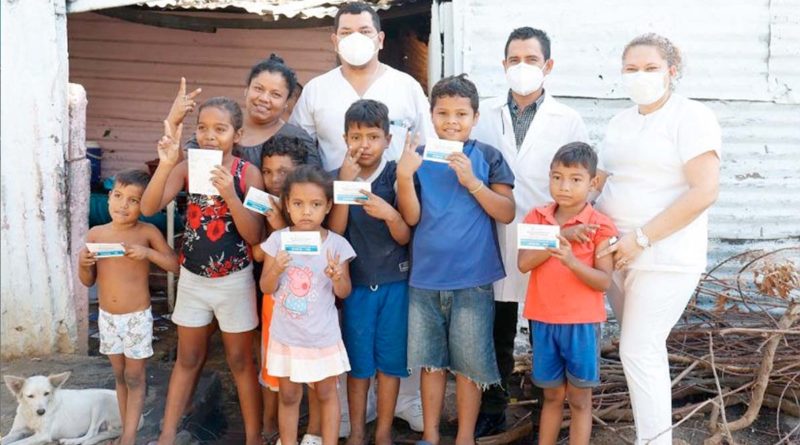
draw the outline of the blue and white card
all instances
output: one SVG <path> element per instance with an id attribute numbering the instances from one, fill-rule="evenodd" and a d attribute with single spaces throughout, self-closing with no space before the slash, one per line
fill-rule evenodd
<path id="1" fill-rule="evenodd" d="M 545 250 L 548 248 L 559 248 L 559 243 L 558 235 L 560 232 L 560 227 L 556 225 L 523 224 L 521 223 L 517 225 L 517 247 L 521 250 Z"/>
<path id="2" fill-rule="evenodd" d="M 250 187 L 243 203 L 244 207 L 257 213 L 264 214 L 273 209 L 271 198 L 277 201 L 278 198 L 268 193 L 253 187 Z"/>
<path id="3" fill-rule="evenodd" d="M 104 258 L 121 257 L 125 255 L 125 250 L 124 246 L 120 243 L 86 243 L 86 246 L 89 251 L 95 254 L 96 258 Z"/>
<path id="4" fill-rule="evenodd" d="M 316 255 L 320 254 L 321 248 L 321 237 L 318 231 L 286 231 L 281 232 L 281 249 L 290 254 L 307 255 Z"/>
<path id="5" fill-rule="evenodd" d="M 442 163 L 448 163 L 447 157 L 452 153 L 461 152 L 463 151 L 464 143 L 459 141 L 454 141 L 439 139 L 434 139 L 432 138 L 427 140 L 423 154 L 423 160 Z"/>
<path id="6" fill-rule="evenodd" d="M 362 205 L 364 201 L 369 198 L 360 191 L 365 190 L 371 193 L 371 183 L 367 182 L 353 181 L 334 181 L 334 204 L 353 204 Z"/>

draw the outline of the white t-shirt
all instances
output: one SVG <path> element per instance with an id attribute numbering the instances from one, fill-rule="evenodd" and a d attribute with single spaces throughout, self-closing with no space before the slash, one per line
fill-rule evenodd
<path id="1" fill-rule="evenodd" d="M 612 218 L 620 232 L 624 234 L 641 227 L 674 202 L 690 188 L 683 172 L 684 164 L 701 154 L 712 151 L 721 157 L 721 131 L 714 113 L 703 104 L 673 93 L 663 108 L 643 116 L 635 106 L 620 112 L 609 123 L 605 139 L 601 147 L 600 156 L 605 169 L 610 174 L 595 207 Z M 701 272 L 705 271 L 708 237 L 708 216 L 706 210 L 687 226 L 647 248 L 629 267 L 636 269 L 684 272 Z"/>
<path id="2" fill-rule="evenodd" d="M 435 135 L 431 121 L 428 101 L 419 83 L 409 75 L 386 65 L 382 65 L 385 71 L 377 78 L 365 93 L 363 97 L 359 96 L 352 86 L 344 77 L 338 67 L 311 80 L 304 88 L 290 118 L 290 122 L 303 128 L 318 142 L 324 170 L 330 171 L 341 167 L 347 148 L 344 138 L 344 116 L 351 104 L 361 99 L 372 99 L 382 102 L 388 107 L 391 126 L 392 141 L 385 153 L 386 160 L 397 160 L 402 152 L 408 128 L 412 126 L 416 129 L 420 129 L 420 143 L 424 143 L 426 135 Z"/>

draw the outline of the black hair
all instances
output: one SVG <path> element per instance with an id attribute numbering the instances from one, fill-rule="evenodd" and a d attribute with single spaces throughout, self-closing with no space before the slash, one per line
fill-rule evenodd
<path id="1" fill-rule="evenodd" d="M 372 18 L 373 24 L 377 32 L 381 32 L 381 23 L 380 18 L 374 8 L 365 2 L 357 1 L 355 2 L 349 2 L 342 5 L 337 12 L 334 19 L 334 32 L 337 32 L 339 28 L 340 17 L 345 14 L 354 15 L 359 15 L 364 12 L 368 12 Z"/>
<path id="2" fill-rule="evenodd" d="M 228 112 L 231 120 L 231 123 L 237 131 L 243 127 L 243 116 L 241 108 L 237 102 L 230 98 L 222 96 L 216 96 L 218 97 L 213 97 L 207 100 L 199 107 L 198 114 L 198 118 L 203 109 L 211 107 L 212 108 L 216 108 Z"/>
<path id="3" fill-rule="evenodd" d="M 544 31 L 530 27 L 521 27 L 513 30 L 510 34 L 505 45 L 504 56 L 508 57 L 508 49 L 512 40 L 526 40 L 534 38 L 537 39 L 540 45 L 545 61 L 550 59 L 551 53 L 551 43 L 549 37 Z"/>
<path id="4" fill-rule="evenodd" d="M 437 99 L 441 97 L 463 97 L 469 99 L 474 112 L 478 113 L 479 105 L 479 96 L 478 91 L 474 83 L 468 80 L 466 72 L 458 75 L 445 77 L 439 80 L 432 89 L 430 94 L 431 110 L 433 110 Z"/>
<path id="5" fill-rule="evenodd" d="M 278 73 L 284 78 L 288 91 L 287 98 L 291 96 L 298 84 L 296 73 L 289 67 L 285 63 L 283 59 L 274 53 L 272 53 L 268 58 L 261 61 L 254 65 L 251 69 L 247 81 L 247 86 L 249 86 L 253 79 L 263 72 Z"/>
<path id="6" fill-rule="evenodd" d="M 114 186 L 122 186 L 133 185 L 141 187 L 145 190 L 150 180 L 150 175 L 145 171 L 138 169 L 129 169 L 119 172 L 115 176 Z"/>
<path id="7" fill-rule="evenodd" d="M 369 99 L 363 99 L 355 102 L 349 107 L 345 114 L 344 130 L 346 135 L 352 125 L 359 125 L 369 127 L 377 127 L 382 129 L 387 136 L 390 132 L 390 123 L 388 113 L 388 107 L 381 102 Z"/>
<path id="8" fill-rule="evenodd" d="M 307 163 L 308 155 L 308 150 L 302 140 L 297 137 L 276 135 L 271 138 L 262 144 L 261 153 L 261 159 L 273 156 L 288 156 L 293 162 L 295 166 Z"/>
<path id="9" fill-rule="evenodd" d="M 291 189 L 294 184 L 308 183 L 312 183 L 317 185 L 323 189 L 327 200 L 332 202 L 333 196 L 333 178 L 326 172 L 319 167 L 311 165 L 301 165 L 291 172 L 286 179 L 281 196 L 282 204 L 282 210 L 284 218 L 290 225 L 294 225 L 288 211 L 288 200 Z"/>
<path id="10" fill-rule="evenodd" d="M 584 167 L 589 173 L 591 177 L 595 177 L 597 171 L 598 157 L 596 153 L 589 144 L 582 142 L 571 142 L 561 147 L 554 156 L 551 162 L 550 168 L 552 169 L 557 163 L 567 167 L 580 166 Z"/>

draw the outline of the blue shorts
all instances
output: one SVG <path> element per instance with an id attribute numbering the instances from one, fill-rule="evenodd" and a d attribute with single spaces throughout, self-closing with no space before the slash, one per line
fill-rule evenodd
<path id="1" fill-rule="evenodd" d="M 406 281 L 398 281 L 373 287 L 367 286 L 354 286 L 350 296 L 344 300 L 343 306 L 342 329 L 343 339 L 350 361 L 352 377 L 365 379 L 374 376 L 377 371 L 390 376 L 401 377 L 408 377 L 407 356 L 408 310 L 408 286 Z"/>
<path id="2" fill-rule="evenodd" d="M 552 388 L 561 386 L 567 381 L 575 387 L 588 388 L 598 386 L 600 382 L 600 369 L 599 365 L 600 351 L 600 323 L 566 324 L 552 324 L 536 321 L 531 321 L 530 326 L 533 360 L 532 380 L 535 385 L 544 388 Z"/>
<path id="3" fill-rule="evenodd" d="M 492 284 L 464 289 L 443 291 L 409 287 L 409 321 L 408 354 L 409 366 L 413 369 L 420 367 L 427 369 L 445 369 L 466 377 L 483 388 L 501 382 L 495 355 L 493 335 L 494 313 L 494 297 Z"/>

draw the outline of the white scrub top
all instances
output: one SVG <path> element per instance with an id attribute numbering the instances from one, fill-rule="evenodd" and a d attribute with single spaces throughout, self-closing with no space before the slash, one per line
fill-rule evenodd
<path id="1" fill-rule="evenodd" d="M 404 146 L 407 130 L 411 127 L 419 130 L 420 144 L 424 143 L 426 137 L 436 136 L 431 122 L 429 102 L 419 83 L 409 75 L 383 64 L 384 70 L 361 98 L 342 74 L 340 66 L 313 79 L 305 86 L 290 118 L 289 122 L 301 127 L 318 141 L 323 167 L 327 172 L 341 167 L 347 148 L 344 138 L 344 116 L 351 104 L 361 99 L 372 99 L 382 102 L 388 107 L 392 140 L 385 153 L 386 160 L 397 160 L 401 154 Z"/>
<path id="2" fill-rule="evenodd" d="M 688 161 L 711 150 L 721 157 L 721 132 L 717 119 L 711 110 L 701 103 L 673 93 L 661 109 L 646 115 L 639 114 L 637 105 L 624 110 L 610 121 L 600 154 L 604 169 L 610 174 L 595 207 L 612 218 L 620 233 L 628 233 L 644 225 L 674 202 L 690 188 L 682 169 Z M 708 215 L 706 210 L 690 224 L 666 238 L 655 242 L 627 267 L 635 269 L 680 272 L 705 272 L 708 237 Z"/>
<path id="3" fill-rule="evenodd" d="M 515 182 L 513 193 L 516 205 L 515 221 L 508 225 L 497 223 L 498 237 L 507 277 L 495 283 L 495 300 L 505 302 L 524 302 L 530 274 L 520 274 L 517 265 L 517 226 L 531 210 L 553 201 L 549 191 L 549 172 L 552 159 L 557 150 L 567 143 L 578 141 L 588 142 L 588 135 L 581 116 L 574 110 L 559 102 L 545 92 L 545 96 L 518 151 L 506 95 L 482 101 L 478 123 L 472 132 L 472 137 L 498 148 L 514 172 Z"/>

